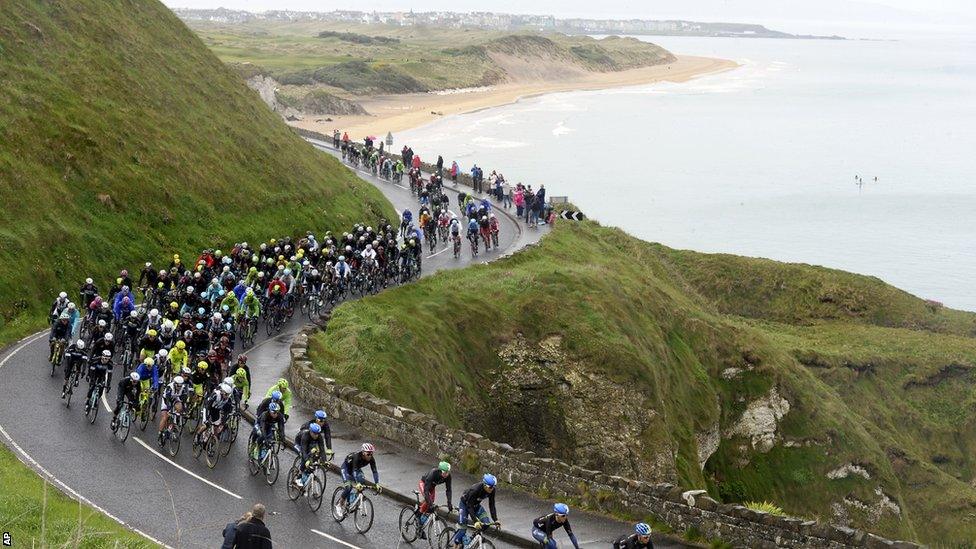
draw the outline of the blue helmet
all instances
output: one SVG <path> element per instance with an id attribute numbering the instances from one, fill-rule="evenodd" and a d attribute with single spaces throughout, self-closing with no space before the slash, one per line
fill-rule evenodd
<path id="1" fill-rule="evenodd" d="M 281 392 L 276 390 L 272 392 L 271 396 L 272 400 L 281 400 L 282 396 Z"/>
<path id="2" fill-rule="evenodd" d="M 491 487 L 495 487 L 497 483 L 497 479 L 494 475 L 486 473 L 483 477 L 483 483 L 487 486 Z"/>
<path id="3" fill-rule="evenodd" d="M 311 433 L 317 434 L 321 433 L 322 428 L 318 424 L 313 422 L 310 426 L 309 429 Z"/>
<path id="4" fill-rule="evenodd" d="M 278 412 L 280 411 L 280 407 L 277 403 L 273 402 L 269 404 L 268 411 L 271 412 Z"/>
<path id="5" fill-rule="evenodd" d="M 322 410 L 317 410 L 315 413 L 315 418 L 320 420 L 324 420 L 327 419 L 327 413 Z"/>
<path id="6" fill-rule="evenodd" d="M 650 535 L 651 529 L 649 525 L 645 523 L 639 523 L 635 525 L 635 531 L 638 535 L 643 536 Z"/>
<path id="7" fill-rule="evenodd" d="M 569 508 L 567 504 L 561 503 L 556 503 L 553 508 L 554 512 L 559 515 L 569 515 Z"/>

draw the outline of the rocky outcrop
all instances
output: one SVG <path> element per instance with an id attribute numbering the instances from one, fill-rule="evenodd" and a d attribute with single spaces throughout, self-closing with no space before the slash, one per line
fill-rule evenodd
<path id="1" fill-rule="evenodd" d="M 367 115 L 368 113 L 357 103 L 339 97 L 322 90 L 313 90 L 306 93 L 300 98 L 293 98 L 282 95 L 279 91 L 280 83 L 267 75 L 257 74 L 246 80 L 248 86 L 255 91 L 268 106 L 287 120 L 300 120 L 306 115 Z"/>
<path id="2" fill-rule="evenodd" d="M 778 422 L 790 411 L 790 403 L 778 394 L 777 388 L 773 387 L 767 395 L 749 403 L 741 417 L 733 426 L 726 430 L 725 437 L 730 438 L 738 436 L 747 437 L 750 441 L 752 448 L 761 452 L 767 452 L 772 449 L 776 442 Z"/>

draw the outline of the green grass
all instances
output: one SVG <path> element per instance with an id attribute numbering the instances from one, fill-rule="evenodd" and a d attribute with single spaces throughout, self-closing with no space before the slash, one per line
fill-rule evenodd
<path id="1" fill-rule="evenodd" d="M 0 102 L 0 205 L 4 220 L 0 232 L 0 343 L 5 343 L 45 324 L 43 311 L 62 288 L 74 296 L 85 276 L 93 276 L 103 289 L 121 266 L 137 270 L 146 259 L 162 263 L 172 252 L 193 253 L 204 247 L 226 247 L 243 240 L 254 242 L 307 229 L 336 230 L 395 213 L 379 192 L 294 135 L 174 14 L 157 1 L 123 2 L 76 0 L 69 2 L 0 2 L 0 80 L 4 81 Z"/>
<path id="2" fill-rule="evenodd" d="M 974 444 L 976 428 L 976 341 L 971 335 L 976 314 L 928 307 L 923 301 L 873 278 L 813 266 L 674 250 L 589 222 L 559 225 L 540 245 L 491 264 L 440 273 L 416 283 L 336 308 L 327 330 L 312 339 L 310 349 L 317 368 L 327 375 L 437 417 L 448 424 L 586 467 L 654 481 L 672 481 L 688 487 L 703 487 L 723 501 L 768 501 L 794 516 L 833 520 L 832 504 L 848 507 L 850 523 L 896 538 L 959 543 L 976 537 L 976 526 L 966 518 L 976 504 Z M 700 470 L 696 435 L 717 425 L 726 434 L 751 403 L 774 389 L 791 405 L 778 425 L 773 449 L 762 453 L 741 436 L 723 436 L 718 449 Z M 846 497 L 877 504 L 880 490 L 902 510 L 874 517 L 842 503 Z M 849 463 L 866 468 L 871 478 L 854 475 L 829 481 L 827 474 Z"/>
<path id="3" fill-rule="evenodd" d="M 4 488 L 0 493 L 0 529 L 10 533 L 13 547 L 74 547 L 86 549 L 106 548 L 127 549 L 158 547 L 154 543 L 122 526 L 99 512 L 63 494 L 24 465 L 4 446 L 0 444 L 0 483 Z"/>
<path id="4" fill-rule="evenodd" d="M 559 62 L 588 71 L 614 71 L 653 65 L 673 59 L 668 52 L 655 45 L 633 39 L 611 37 L 600 41 L 584 36 L 569 36 L 556 33 L 509 33 L 479 30 L 315 22 L 251 22 L 243 24 L 228 24 L 194 21 L 189 24 L 223 61 L 234 64 L 242 64 L 272 76 L 284 84 L 308 87 L 322 87 L 348 96 L 381 93 L 401 93 L 489 85 L 504 81 L 508 76 L 493 54 L 505 54 L 546 63 Z"/>

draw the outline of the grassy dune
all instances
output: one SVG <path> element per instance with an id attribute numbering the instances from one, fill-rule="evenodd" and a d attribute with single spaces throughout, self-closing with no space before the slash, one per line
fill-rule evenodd
<path id="1" fill-rule="evenodd" d="M 793 515 L 844 522 L 894 537 L 965 545 L 976 536 L 976 527 L 967 517 L 976 504 L 973 456 L 976 369 L 975 315 L 932 306 L 877 279 L 819 267 L 668 249 L 589 222 L 561 225 L 538 246 L 492 264 L 441 273 L 414 284 L 338 307 L 328 328 L 311 343 L 317 367 L 330 376 L 498 440 L 590 467 L 626 475 L 704 487 L 724 501 L 771 501 Z M 762 402 L 789 402 L 766 443 L 743 426 L 743 417 Z M 708 432 L 721 432 L 720 443 L 708 457 Z"/>
<path id="2" fill-rule="evenodd" d="M 162 262 L 170 253 L 224 246 L 307 229 L 337 229 L 395 213 L 382 196 L 327 155 L 320 154 L 293 134 L 203 43 L 158 1 L 73 0 L 69 2 L 0 2 L 0 9 L 0 177 L 0 344 L 43 325 L 43 309 L 60 289 L 74 295 L 85 276 L 91 276 L 104 287 L 119 267 L 138 268 L 146 258 Z"/>

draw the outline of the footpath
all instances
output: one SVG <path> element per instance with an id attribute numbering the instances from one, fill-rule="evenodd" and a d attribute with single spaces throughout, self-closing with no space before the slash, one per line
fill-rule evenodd
<path id="1" fill-rule="evenodd" d="M 406 504 L 414 503 L 419 478 L 436 466 L 438 459 L 384 439 L 379 439 L 352 426 L 330 419 L 336 464 L 348 454 L 358 449 L 364 441 L 372 442 L 377 448 L 376 458 L 384 495 Z M 491 533 L 500 546 L 535 548 L 539 546 L 530 536 L 532 519 L 551 512 L 553 503 L 530 494 L 509 489 L 501 482 L 495 499 L 502 529 Z M 280 377 L 287 378 L 291 357 L 289 348 L 296 331 L 281 334 L 248 352 L 252 372 L 254 392 L 250 401 L 250 410 L 254 410 L 267 388 Z M 582 548 L 608 547 L 620 535 L 632 532 L 633 524 L 601 515 L 572 509 L 569 519 Z M 376 186 L 401 211 L 405 208 L 417 209 L 416 200 L 406 187 L 398 186 L 357 169 L 359 176 Z M 500 207 L 495 210 L 513 220 L 520 233 L 509 248 L 508 253 L 538 241 L 547 229 L 529 229 Z M 456 507 L 461 494 L 469 487 L 480 481 L 480 475 L 465 474 L 458 464 L 454 464 L 452 487 L 452 506 Z M 315 407 L 293 396 L 292 409 L 286 431 L 291 439 L 300 423 L 311 417 Z M 679 540 L 655 534 L 653 538 L 656 548 L 694 547 Z M 330 142 L 309 139 L 317 148 L 337 156 Z M 558 531 L 556 538 L 561 547 L 572 546 L 564 533 Z M 437 491 L 437 504 L 446 504 L 442 485 Z M 457 192 L 447 183 L 446 190 Z M 291 459 L 282 459 L 283 464 L 290 463 Z M 457 522 L 455 515 L 449 523 Z"/>

